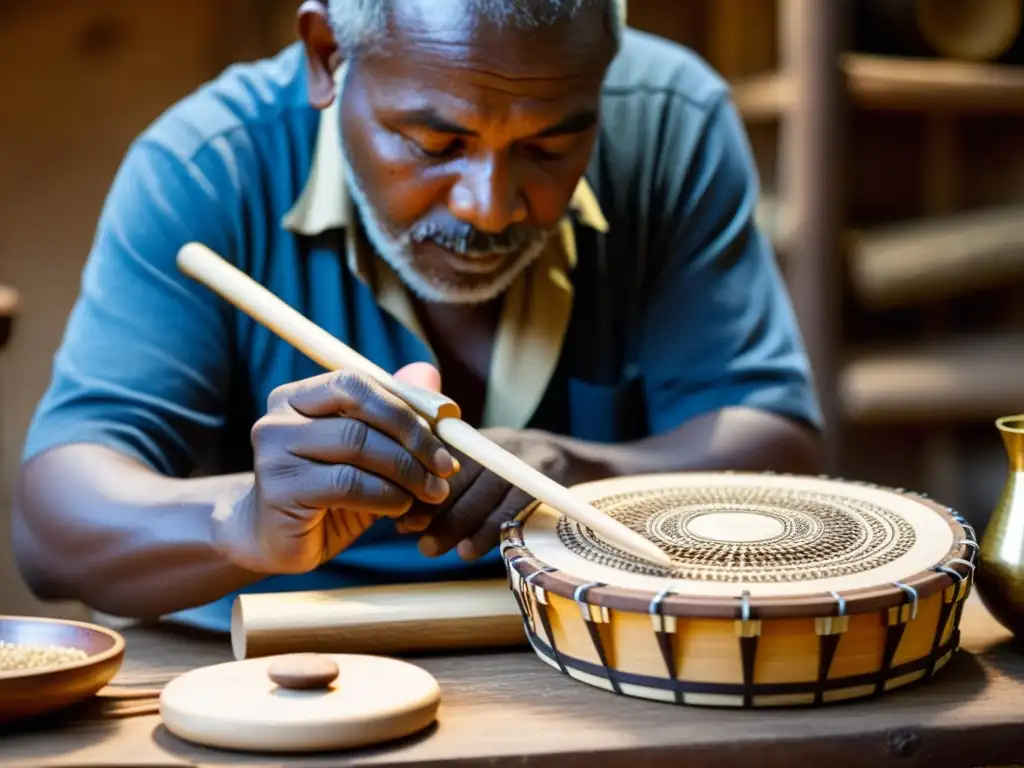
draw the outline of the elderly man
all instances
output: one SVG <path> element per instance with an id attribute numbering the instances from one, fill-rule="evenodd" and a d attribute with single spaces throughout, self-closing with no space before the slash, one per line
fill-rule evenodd
<path id="1" fill-rule="evenodd" d="M 334 335 L 406 381 L 444 391 L 492 438 L 562 484 L 626 474 L 717 468 L 817 471 L 820 417 L 802 344 L 770 247 L 754 223 L 758 186 L 751 153 L 725 83 L 690 51 L 625 27 L 624 0 L 342 0 L 302 4 L 298 20 L 301 41 L 270 60 L 234 67 L 163 114 L 130 148 L 110 192 L 49 385 L 29 430 L 14 525 L 17 559 L 28 584 L 43 598 L 75 599 L 121 617 L 167 616 L 223 630 L 231 597 L 241 590 L 277 590 L 466 578 L 499 573 L 498 528 L 530 501 L 522 492 L 440 443 L 403 403 L 361 377 L 322 371 L 280 339 L 177 271 L 174 257 L 184 242 L 202 241 Z"/>

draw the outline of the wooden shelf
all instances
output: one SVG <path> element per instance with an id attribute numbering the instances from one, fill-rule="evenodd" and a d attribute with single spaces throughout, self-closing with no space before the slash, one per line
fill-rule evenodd
<path id="1" fill-rule="evenodd" d="M 840 66 L 846 78 L 848 98 L 854 106 L 867 110 L 896 111 L 941 111 L 974 114 L 1024 114 L 1024 67 L 945 60 L 931 60 L 858 54 L 846 54 L 840 57 Z M 790 110 L 796 93 L 784 73 L 770 73 L 735 82 L 733 86 L 734 97 L 740 113 L 745 120 L 755 122 L 778 118 Z"/>
<path id="2" fill-rule="evenodd" d="M 1024 67 L 943 60 L 921 60 L 851 54 L 845 57 L 842 65 L 854 103 L 863 108 L 893 110 L 935 110 L 978 113 L 1024 113 Z"/>
<path id="3" fill-rule="evenodd" d="M 1024 334 L 1005 334 L 970 336 L 916 344 L 864 353 L 849 361 L 840 374 L 840 398 L 845 418 L 854 423 L 898 425 L 920 424 L 933 426 L 992 419 L 1005 414 L 1024 412 Z"/>
<path id="4" fill-rule="evenodd" d="M 849 269 L 853 291 L 863 305 L 876 310 L 953 297 L 966 293 L 1024 281 L 1024 204 L 1008 204 L 1002 206 L 897 224 L 855 234 L 849 256 Z"/>

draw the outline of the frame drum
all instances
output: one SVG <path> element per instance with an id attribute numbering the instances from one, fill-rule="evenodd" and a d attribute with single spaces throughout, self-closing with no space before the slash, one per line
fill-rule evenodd
<path id="1" fill-rule="evenodd" d="M 672 569 L 651 563 L 606 543 L 590 530 L 539 502 L 503 527 L 501 550 L 511 589 L 518 602 L 529 641 L 539 658 L 576 680 L 621 694 L 679 704 L 744 707 L 817 705 L 875 695 L 934 675 L 958 648 L 960 615 L 970 590 L 978 547 L 973 529 L 955 511 L 908 491 L 822 477 L 722 472 L 636 476 L 580 484 L 573 489 L 590 503 L 660 545 L 675 561 Z"/>

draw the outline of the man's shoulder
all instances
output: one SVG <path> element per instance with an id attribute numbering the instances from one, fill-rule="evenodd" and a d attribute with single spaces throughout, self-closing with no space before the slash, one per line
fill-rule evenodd
<path id="1" fill-rule="evenodd" d="M 586 176 L 612 229 L 642 237 L 648 227 L 656 227 L 660 216 L 680 208 L 691 191 L 687 181 L 706 158 L 701 148 L 708 144 L 708 131 L 728 131 L 728 120 L 719 120 L 722 105 L 731 98 L 730 84 L 695 51 L 653 34 L 628 28 L 618 54 L 605 77 L 602 93 L 602 125 Z M 750 179 L 755 170 L 750 166 Z"/>
<path id="2" fill-rule="evenodd" d="M 172 105 L 141 133 L 140 140 L 157 146 L 186 161 L 219 140 L 237 135 L 269 130 L 294 130 L 293 119 L 315 121 L 317 112 L 308 104 L 304 54 L 298 43 L 289 46 L 271 58 L 235 64 Z"/>
<path id="3" fill-rule="evenodd" d="M 709 108 L 729 92 L 728 83 L 696 52 L 682 45 L 653 34 L 630 28 L 625 33 L 622 45 L 606 76 L 602 94 L 605 100 L 625 101 L 634 109 L 641 110 L 648 106 L 663 104 L 666 97 L 677 99 L 698 110 Z"/>
<path id="4" fill-rule="evenodd" d="M 631 179 L 638 182 L 626 188 L 648 189 L 651 175 L 669 173 L 676 184 L 689 172 L 702 137 L 717 108 L 731 96 L 729 83 L 693 50 L 656 35 L 627 28 L 622 45 L 605 78 L 602 91 L 602 126 L 589 176 L 605 196 Z"/>

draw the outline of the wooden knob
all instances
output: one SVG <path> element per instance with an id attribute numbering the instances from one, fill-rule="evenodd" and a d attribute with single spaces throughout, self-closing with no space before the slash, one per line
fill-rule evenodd
<path id="1" fill-rule="evenodd" d="M 339 676 L 339 667 L 330 657 L 310 653 L 284 656 L 274 660 L 268 668 L 268 674 L 271 680 L 282 688 L 297 690 L 325 689 Z"/>

